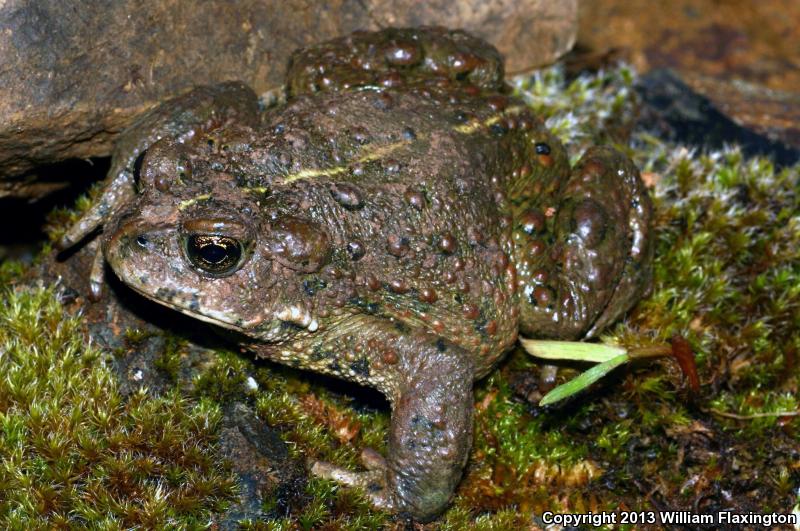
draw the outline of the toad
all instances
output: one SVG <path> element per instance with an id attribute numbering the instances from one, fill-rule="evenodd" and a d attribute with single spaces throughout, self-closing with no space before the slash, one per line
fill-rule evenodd
<path id="1" fill-rule="evenodd" d="M 99 249 L 91 275 L 92 291 L 100 290 L 105 260 L 122 281 L 141 295 L 197 319 L 234 332 L 240 343 L 258 356 L 376 388 L 388 397 L 392 407 L 387 456 L 365 450 L 363 471 L 354 471 L 317 461 L 313 473 L 364 489 L 376 506 L 428 521 L 445 509 L 463 472 L 472 440 L 473 388 L 519 337 L 589 339 L 628 310 L 649 286 L 652 265 L 651 203 L 634 164 L 624 155 L 608 147 L 590 148 L 572 169 L 564 148 L 527 105 L 508 94 L 500 55 L 492 46 L 461 31 L 427 28 L 361 32 L 294 52 L 287 71 L 285 104 L 263 110 L 254 92 L 239 82 L 200 87 L 151 109 L 120 136 L 101 197 L 59 243 L 70 248 L 102 225 Z"/>

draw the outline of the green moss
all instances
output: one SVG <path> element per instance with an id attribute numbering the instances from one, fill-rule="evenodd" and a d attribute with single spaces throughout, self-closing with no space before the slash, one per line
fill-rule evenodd
<path id="1" fill-rule="evenodd" d="M 475 440 L 468 468 L 451 507 L 430 529 L 513 529 L 530 527 L 531 517 L 546 510 L 571 512 L 653 508 L 653 500 L 666 507 L 689 508 L 698 496 L 715 494 L 707 484 L 734 493 L 741 506 L 786 511 L 799 502 L 795 490 L 800 474 L 791 456 L 797 449 L 800 420 L 779 413 L 799 410 L 797 362 L 800 349 L 800 231 L 797 167 L 776 172 L 767 160 L 746 160 L 734 149 L 705 155 L 640 134 L 618 146 L 628 151 L 655 185 L 657 253 L 653 291 L 626 319 L 607 332 L 607 340 L 633 347 L 665 342 L 675 333 L 685 337 L 695 351 L 702 385 L 699 394 L 688 391 L 678 366 L 667 360 L 636 362 L 604 379 L 589 392 L 557 407 L 537 408 L 520 389 L 520 375 L 538 374 L 538 364 L 519 349 L 476 388 Z M 174 391 L 159 399 L 139 393 L 123 401 L 99 354 L 77 339 L 78 320 L 64 318 L 48 291 L 9 294 L 3 316 L 18 306 L 19 330 L 3 334 L 3 346 L 13 337 L 20 347 L 0 347 L 4 393 L 25 406 L 2 406 L 2 463 L 1 513 L 5 524 L 54 526 L 75 521 L 124 526 L 169 517 L 190 526 L 201 521 L 231 495 L 231 482 L 209 457 L 222 402 L 248 399 L 261 420 L 279 431 L 297 461 L 320 459 L 355 468 L 364 445 L 384 451 L 389 415 L 384 411 L 354 410 L 352 400 L 334 392 L 309 374 L 253 360 L 251 355 L 223 351 L 187 372 L 181 342 L 171 341 L 156 363 L 176 381 L 185 373 L 194 372 L 190 401 Z M 566 144 L 574 161 L 590 143 L 623 141 L 634 114 L 633 71 L 624 67 L 568 81 L 558 66 L 514 83 L 517 91 L 542 115 Z M 285 519 L 241 522 L 242 529 L 360 529 L 394 525 L 386 514 L 372 510 L 361 494 L 312 477 L 305 486 L 305 497 Z M 16 265 L 1 265 L 0 281 L 21 274 Z M 562 367 L 558 380 L 566 381 L 586 366 Z M 174 440 L 198 442 L 179 451 L 164 442 Z M 192 493 L 175 494 L 186 481 L 198 486 Z M 53 218 L 63 227 L 73 215 L 62 212 Z M 10 369 L 14 363 L 28 368 L 24 378 Z M 127 339 L 134 344 L 146 337 L 132 331 Z M 266 511 L 278 505 L 277 499 L 264 499 Z M 217 490 L 208 490 L 211 477 L 218 477 Z"/>
<path id="2" fill-rule="evenodd" d="M 65 314 L 52 289 L 22 289 L 6 292 L 0 305 L 0 426 L 0 527 L 8 529 L 98 526 L 103 527 L 202 527 L 212 512 L 222 510 L 235 493 L 234 482 L 212 451 L 216 428 L 220 418 L 220 408 L 205 399 L 192 403 L 175 392 L 155 398 L 142 389 L 124 400 L 101 353 L 85 341 L 78 319 Z"/>

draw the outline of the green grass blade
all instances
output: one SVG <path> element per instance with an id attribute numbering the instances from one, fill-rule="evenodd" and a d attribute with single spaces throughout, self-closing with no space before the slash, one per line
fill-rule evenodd
<path id="1" fill-rule="evenodd" d="M 545 406 L 559 401 L 583 390 L 598 380 L 617 367 L 625 363 L 630 359 L 627 353 L 624 353 L 592 367 L 572 380 L 555 388 L 542 398 L 538 405 Z"/>
<path id="2" fill-rule="evenodd" d="M 620 347 L 601 343 L 593 343 L 566 341 L 538 340 L 520 338 L 520 342 L 525 350 L 533 356 L 544 359 L 556 359 L 602 363 L 626 353 L 625 349 Z"/>

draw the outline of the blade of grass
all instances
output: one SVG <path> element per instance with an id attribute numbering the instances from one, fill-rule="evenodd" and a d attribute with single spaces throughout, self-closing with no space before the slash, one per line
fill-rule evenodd
<path id="1" fill-rule="evenodd" d="M 601 343 L 593 343 L 566 341 L 538 340 L 520 338 L 520 342 L 525 350 L 533 356 L 544 359 L 556 359 L 602 363 L 626 353 L 625 348 Z"/>
<path id="2" fill-rule="evenodd" d="M 564 399 L 585 389 L 598 380 L 617 367 L 630 360 L 629 354 L 625 353 L 612 358 L 592 367 L 572 380 L 555 388 L 542 398 L 538 405 L 545 406 Z"/>

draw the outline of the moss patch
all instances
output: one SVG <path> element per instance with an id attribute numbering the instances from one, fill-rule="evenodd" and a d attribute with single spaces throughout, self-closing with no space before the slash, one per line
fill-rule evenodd
<path id="1" fill-rule="evenodd" d="M 235 496 L 234 482 L 211 450 L 221 413 L 217 405 L 203 399 L 194 403 L 174 392 L 162 397 L 151 397 L 144 389 L 123 400 L 102 354 L 85 342 L 78 319 L 65 314 L 52 289 L 24 289 L 6 292 L 0 303 L 0 425 L 0 528 L 11 529 L 98 526 L 105 528 L 202 527 L 212 511 L 219 511 Z"/>
<path id="2" fill-rule="evenodd" d="M 451 509 L 426 529 L 512 529 L 529 527 L 533 516 L 547 510 L 575 512 L 630 509 L 790 511 L 798 502 L 800 440 L 798 355 L 800 348 L 800 206 L 798 202 L 798 167 L 776 172 L 767 160 L 745 160 L 736 149 L 706 155 L 637 133 L 627 142 L 634 114 L 633 72 L 625 67 L 568 81 L 558 67 L 515 81 L 515 87 L 568 146 L 574 161 L 590 143 L 615 143 L 634 157 L 654 187 L 658 244 L 653 292 L 623 321 L 608 331 L 606 339 L 636 348 L 666 341 L 675 333 L 687 339 L 696 354 L 701 383 L 700 393 L 690 392 L 677 365 L 666 359 L 627 365 L 593 387 L 591 392 L 549 408 L 536 407 L 539 366 L 519 348 L 476 389 L 475 443 L 470 462 Z M 280 432 L 295 460 L 323 459 L 354 468 L 363 445 L 384 450 L 388 412 L 367 408 L 311 375 L 253 360 L 251 356 L 222 351 L 207 363 L 187 370 L 181 341 L 169 341 L 158 366 L 187 396 L 174 391 L 159 399 L 138 393 L 123 401 L 98 352 L 86 346 L 77 331 L 78 319 L 65 319 L 50 290 L 8 293 L 1 315 L 18 323 L 0 333 L 0 373 L 12 375 L 1 382 L 2 436 L 0 510 L 3 524 L 52 526 L 62 522 L 147 526 L 143 521 L 199 525 L 231 495 L 231 481 L 210 456 L 221 403 L 246 400 L 260 419 Z M 280 492 L 263 500 L 264 519 L 240 522 L 244 529 L 357 529 L 404 525 L 369 507 L 360 494 L 311 477 L 285 512 Z M 569 379 L 586 366 L 563 366 L 558 381 Z M 20 274 L 13 266 L 2 266 L 0 281 Z M 192 385 L 179 382 L 184 374 L 193 374 Z M 180 485 L 188 481 L 198 486 L 188 493 Z M 173 448 L 163 441 L 191 441 Z"/>

